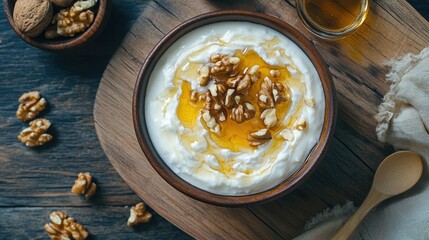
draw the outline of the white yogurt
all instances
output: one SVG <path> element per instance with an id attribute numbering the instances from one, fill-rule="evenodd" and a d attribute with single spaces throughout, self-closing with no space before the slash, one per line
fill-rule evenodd
<path id="1" fill-rule="evenodd" d="M 150 137 L 155 148 L 162 159 L 177 175 L 194 186 L 213 193 L 223 195 L 245 195 L 257 193 L 274 187 L 293 175 L 304 163 L 308 154 L 319 140 L 324 120 L 325 102 L 322 86 L 317 71 L 308 57 L 296 44 L 280 33 L 262 25 L 245 22 L 222 22 L 201 27 L 188 33 L 173 44 L 163 55 L 156 65 L 150 77 L 146 93 L 145 103 L 146 121 Z M 210 138 L 210 134 L 203 126 L 200 121 L 196 121 L 195 126 L 191 129 L 185 127 L 179 119 L 176 113 L 181 93 L 181 89 L 172 83 L 177 70 L 185 72 L 189 71 L 189 63 L 207 63 L 211 54 L 216 53 L 232 55 L 238 50 L 243 51 L 244 49 L 256 51 L 268 64 L 287 68 L 294 79 L 302 83 L 305 87 L 305 91 L 291 87 L 292 95 L 292 104 L 288 114 L 280 121 L 286 123 L 293 117 L 299 117 L 306 120 L 308 127 L 303 131 L 293 130 L 294 140 L 281 142 L 281 147 L 274 149 L 273 140 L 256 148 L 250 148 L 237 152 L 221 148 Z M 208 88 L 199 86 L 195 77 L 190 73 L 189 78 L 184 77 L 183 81 L 190 81 L 192 89 L 201 92 Z M 315 106 L 311 107 L 303 104 L 304 99 L 314 99 Z M 226 164 L 231 167 L 228 174 L 219 170 Z M 279 40 L 275 45 L 267 44 L 276 38 Z M 171 89 L 177 90 L 171 95 Z"/>

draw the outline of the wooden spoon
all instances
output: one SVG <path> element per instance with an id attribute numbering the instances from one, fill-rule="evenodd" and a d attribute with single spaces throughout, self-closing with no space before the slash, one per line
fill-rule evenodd
<path id="1" fill-rule="evenodd" d="M 350 236 L 361 221 L 365 217 L 369 211 L 382 201 L 406 191 L 415 185 L 421 177 L 423 169 L 423 164 L 419 155 L 413 152 L 407 151 L 401 151 L 394 153 L 385 158 L 376 171 L 371 189 L 367 197 L 364 201 L 361 206 L 353 215 L 342 227 L 333 238 L 333 240 L 345 240 Z"/>

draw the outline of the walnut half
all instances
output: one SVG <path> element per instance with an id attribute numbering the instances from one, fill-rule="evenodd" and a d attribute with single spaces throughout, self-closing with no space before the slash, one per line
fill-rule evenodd
<path id="1" fill-rule="evenodd" d="M 128 227 L 132 227 L 141 223 L 146 223 L 150 221 L 152 217 L 152 214 L 146 210 L 144 203 L 139 203 L 130 208 L 130 216 L 127 222 Z"/>
<path id="2" fill-rule="evenodd" d="M 25 122 L 34 118 L 43 110 L 44 110 L 47 104 L 46 100 L 42 97 L 38 91 L 31 91 L 33 92 L 28 92 L 23 94 L 19 99 L 20 104 L 16 113 L 16 117 L 22 121 Z"/>
<path id="3" fill-rule="evenodd" d="M 92 177 L 90 173 L 86 172 L 87 173 L 79 173 L 77 179 L 72 187 L 71 192 L 77 194 L 84 195 L 88 199 L 92 197 L 95 194 L 96 190 L 96 184 L 93 182 Z"/>
<path id="4" fill-rule="evenodd" d="M 232 109 L 231 114 L 231 116 L 230 116 L 232 120 L 238 123 L 241 123 L 254 117 L 255 115 L 255 107 L 251 104 L 249 102 L 245 102 L 241 104 L 238 104 L 238 106 Z"/>
<path id="5" fill-rule="evenodd" d="M 50 214 L 51 223 L 45 224 L 44 228 L 47 233 L 52 240 L 67 240 L 65 239 L 74 240 L 82 240 L 86 239 L 89 235 L 88 231 L 86 230 L 84 226 L 77 222 L 74 218 L 69 217 L 64 213 L 59 211 L 55 211 Z"/>
<path id="6" fill-rule="evenodd" d="M 248 137 L 248 141 L 249 141 L 251 146 L 256 147 L 262 144 L 267 142 L 271 139 L 272 139 L 271 133 L 266 129 L 260 129 L 260 130 L 252 132 L 249 133 Z"/>
<path id="7" fill-rule="evenodd" d="M 260 109 L 265 109 L 274 108 L 276 104 L 283 102 L 286 98 L 288 96 L 284 96 L 283 92 L 284 88 L 282 84 L 278 82 L 272 82 L 270 78 L 269 77 L 265 77 L 263 82 L 261 83 L 260 88 L 258 95 L 258 105 L 262 108 Z"/>
<path id="8" fill-rule="evenodd" d="M 39 118 L 34 120 L 29 123 L 29 127 L 24 129 L 18 136 L 18 139 L 28 147 L 33 147 L 40 146 L 52 140 L 52 135 L 45 133 L 51 125 L 50 121 L 46 119 Z"/>

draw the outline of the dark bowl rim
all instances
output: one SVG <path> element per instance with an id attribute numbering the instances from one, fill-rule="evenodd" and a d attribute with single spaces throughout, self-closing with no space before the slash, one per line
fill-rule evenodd
<path id="1" fill-rule="evenodd" d="M 3 0 L 4 7 L 4 11 L 9 24 L 13 30 L 22 40 L 31 45 L 40 49 L 51 51 L 59 51 L 73 49 L 80 47 L 94 40 L 101 32 L 104 28 L 106 24 L 108 18 L 110 14 L 110 0 L 98 0 L 97 13 L 96 13 L 94 21 L 88 29 L 84 32 L 77 36 L 73 37 L 69 39 L 53 40 L 40 41 L 35 38 L 31 38 L 21 33 L 15 24 L 13 18 L 13 10 L 16 0 Z M 13 2 L 13 5 L 9 4 Z"/>
<path id="2" fill-rule="evenodd" d="M 325 63 L 313 44 L 306 37 L 293 27 L 279 19 L 269 15 L 249 11 L 237 10 L 222 10 L 207 13 L 197 16 L 186 21 L 176 27 L 160 40 L 147 57 L 138 75 L 133 94 L 132 110 L 133 122 L 136 134 L 139 144 L 150 164 L 161 177 L 168 183 L 176 189 L 184 194 L 197 200 L 214 205 L 228 207 L 235 207 L 246 206 L 274 200 L 283 196 L 293 190 L 307 178 L 316 168 L 325 154 L 334 132 L 336 117 L 336 97 L 335 88 L 330 74 Z M 170 46 L 178 39 L 187 33 L 199 27 L 209 24 L 223 21 L 239 21 L 250 22 L 264 25 L 277 31 L 289 38 L 299 46 L 310 59 L 315 67 L 320 77 L 325 97 L 325 117 L 321 135 L 319 141 L 308 156 L 307 161 L 294 175 L 272 188 L 265 191 L 254 194 L 241 196 L 229 196 L 214 194 L 198 188 L 183 180 L 170 169 L 159 156 L 154 147 L 148 135 L 145 118 L 144 109 L 144 98 L 148 81 L 152 71 L 159 59 Z"/>

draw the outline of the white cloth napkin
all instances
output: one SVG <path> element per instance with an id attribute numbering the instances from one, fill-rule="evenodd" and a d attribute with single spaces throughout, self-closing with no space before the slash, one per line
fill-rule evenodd
<path id="1" fill-rule="evenodd" d="M 376 130 L 379 140 L 391 144 L 398 149 L 408 149 L 419 153 L 425 161 L 425 168 L 422 178 L 413 189 L 407 192 L 384 202 L 365 218 L 350 239 L 377 240 L 381 239 L 398 240 L 429 240 L 429 178 L 428 174 L 429 156 L 429 47 L 417 55 L 408 54 L 399 60 L 387 63 L 391 68 L 391 72 L 387 75 L 387 79 L 392 82 L 389 92 L 384 96 L 384 101 L 380 106 L 376 119 L 378 123 Z M 353 205 L 349 203 L 344 206 L 326 210 L 315 217 L 307 224 L 307 232 L 294 239 L 298 240 L 330 239 L 348 218 L 354 210 Z"/>

